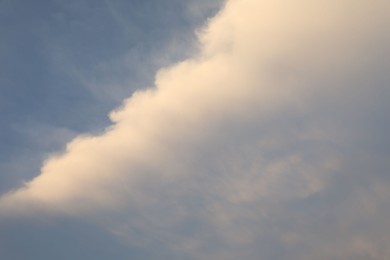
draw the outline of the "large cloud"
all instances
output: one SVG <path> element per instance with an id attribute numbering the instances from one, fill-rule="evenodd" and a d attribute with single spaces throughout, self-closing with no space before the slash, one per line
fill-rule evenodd
<path id="1" fill-rule="evenodd" d="M 390 2 L 381 0 L 367 1 L 310 1 L 302 0 L 286 1 L 231 0 L 199 33 L 199 53 L 194 57 L 159 71 L 153 88 L 135 93 L 118 110 L 111 113 L 112 125 L 102 134 L 95 136 L 80 136 L 68 144 L 65 152 L 51 157 L 44 163 L 40 175 L 21 188 L 4 195 L 0 202 L 0 208 L 3 215 L 48 213 L 65 214 L 93 219 L 133 244 L 174 252 L 181 259 L 257 259 L 261 257 L 265 259 L 389 259 L 390 252 L 385 242 L 389 240 L 389 143 L 386 135 L 389 128 L 388 108 L 390 78 L 387 69 L 390 65 L 388 50 L 390 43 Z"/>

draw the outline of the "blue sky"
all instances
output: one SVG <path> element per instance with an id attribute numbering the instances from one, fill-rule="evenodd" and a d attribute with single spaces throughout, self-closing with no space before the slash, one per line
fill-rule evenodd
<path id="1" fill-rule="evenodd" d="M 390 221 L 390 143 L 389 139 L 390 61 L 390 3 L 380 0 L 275 1 L 241 0 L 216 1 L 198 0 L 116 0 L 94 1 L 90 0 L 50 1 L 2 0 L 0 6 L 0 258 L 15 260 L 76 259 L 194 259 L 266 259 L 326 259 L 389 260 Z"/>
<path id="2" fill-rule="evenodd" d="M 207 18 L 216 12 L 220 1 L 165 1 L 85 1 L 81 0 L 61 1 L 43 1 L 8 0 L 0 2 L 0 27 L 1 35 L 0 56 L 0 108 L 2 120 L 0 130 L 0 192 L 5 193 L 17 187 L 23 182 L 37 176 L 43 160 L 52 152 L 60 151 L 71 138 L 80 133 L 100 131 L 110 123 L 106 115 L 135 90 L 153 84 L 154 72 L 160 67 L 188 56 L 195 38 L 194 29 L 204 23 Z M 116 238 L 84 221 L 62 220 L 24 220 L 1 223 L 0 256 L 7 259 L 113 259 L 144 259 L 145 250 L 128 248 Z M 52 245 L 47 249 L 47 243 Z"/>
<path id="3" fill-rule="evenodd" d="M 29 179 L 37 174 L 43 159 L 51 152 L 61 149 L 68 140 L 77 134 L 85 132 L 96 132 L 108 125 L 107 113 L 121 104 L 123 98 L 128 96 L 136 89 L 153 85 L 154 72 L 158 68 L 187 56 L 195 37 L 194 29 L 202 24 L 208 16 L 216 12 L 219 3 L 201 3 L 196 13 L 191 10 L 191 6 L 199 5 L 189 1 L 62 1 L 17 1 L 1 1 L 1 30 L 2 34 L 1 55 L 1 105 L 2 117 L 1 138 L 2 148 L 0 152 L 2 179 L 0 186 L 3 192 L 20 184 L 20 179 Z"/>

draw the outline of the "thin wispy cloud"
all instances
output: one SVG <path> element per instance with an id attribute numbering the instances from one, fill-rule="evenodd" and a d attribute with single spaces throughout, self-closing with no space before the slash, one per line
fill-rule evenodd
<path id="1" fill-rule="evenodd" d="M 154 87 L 136 92 L 124 101 L 122 106 L 109 114 L 112 124 L 100 135 L 81 135 L 67 144 L 66 150 L 47 159 L 37 177 L 0 198 L 0 217 L 57 215 L 89 220 L 118 236 L 129 245 L 147 248 L 177 259 L 388 259 L 390 255 L 386 242 L 390 239 L 390 194 L 387 132 L 389 128 L 388 104 L 390 79 L 386 70 L 390 64 L 389 3 L 385 1 L 282 1 L 230 0 L 204 27 L 197 30 L 199 51 L 190 58 L 160 69 L 156 75 Z"/>

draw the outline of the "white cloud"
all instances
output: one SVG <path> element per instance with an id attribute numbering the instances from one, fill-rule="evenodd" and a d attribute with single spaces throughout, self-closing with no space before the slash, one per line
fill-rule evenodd
<path id="1" fill-rule="evenodd" d="M 388 10 L 390 5 L 387 1 L 288 1 L 230 0 L 219 14 L 199 33 L 200 52 L 192 58 L 160 70 L 156 77 L 155 88 L 137 92 L 124 102 L 123 106 L 109 115 L 114 124 L 99 136 L 80 136 L 68 144 L 66 151 L 47 160 L 38 176 L 23 187 L 4 195 L 0 202 L 1 212 L 7 214 L 26 214 L 44 211 L 91 218 L 133 243 L 148 246 L 160 244 L 180 255 L 190 256 L 196 259 L 256 259 L 258 255 L 268 259 L 306 259 L 339 257 L 345 259 L 387 259 L 390 254 L 383 244 L 389 234 L 377 227 L 387 227 L 389 192 L 387 151 L 374 145 L 385 140 L 378 130 L 382 121 L 388 119 L 383 110 L 387 108 L 389 78 L 383 67 L 388 68 L 390 61 L 387 49 L 390 43 Z M 348 221 L 356 212 L 360 217 Z"/>

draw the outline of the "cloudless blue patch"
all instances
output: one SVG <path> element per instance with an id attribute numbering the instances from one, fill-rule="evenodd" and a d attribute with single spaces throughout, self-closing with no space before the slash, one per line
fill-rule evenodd
<path id="1" fill-rule="evenodd" d="M 67 1 L 55 0 L 2 0 L 0 4 L 0 115 L 0 193 L 6 191 L 10 185 L 19 185 L 21 175 L 28 179 L 38 173 L 42 158 L 48 153 L 60 150 L 67 140 L 56 140 L 51 144 L 42 144 L 27 134 L 36 126 L 50 126 L 46 129 L 67 129 L 73 133 L 98 132 L 109 124 L 107 113 L 120 104 L 121 100 L 138 88 L 149 86 L 153 83 L 154 72 L 158 67 L 167 64 L 152 61 L 154 55 L 176 37 L 194 39 L 193 30 L 217 9 L 207 10 L 200 16 L 191 16 L 186 8 L 190 1 L 169 0 L 165 1 L 117 0 L 71 0 Z M 30 156 L 32 162 L 17 173 L 12 167 Z M 169 56 L 173 61 L 181 59 L 187 54 L 182 50 Z M 136 57 L 127 61 L 125 65 L 120 62 L 131 51 L 135 52 Z M 104 87 L 94 89 L 85 84 L 96 82 Z M 117 90 L 111 87 L 116 84 L 124 85 L 118 94 L 113 93 Z M 49 135 L 51 130 L 42 130 L 41 136 Z"/>

